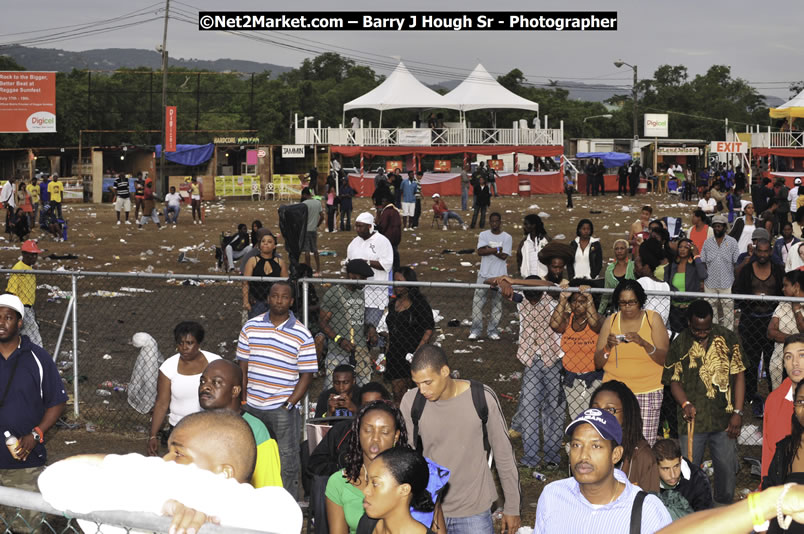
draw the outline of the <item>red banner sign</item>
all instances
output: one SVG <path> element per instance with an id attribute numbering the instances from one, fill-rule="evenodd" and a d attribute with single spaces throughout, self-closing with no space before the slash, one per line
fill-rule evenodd
<path id="1" fill-rule="evenodd" d="M 166 143 L 165 152 L 176 152 L 176 138 L 177 110 L 176 106 L 166 106 L 166 116 L 165 114 L 166 122 L 165 126 L 166 136 Z"/>
<path id="2" fill-rule="evenodd" d="M 491 160 L 487 160 L 487 165 L 488 167 L 497 171 L 502 171 L 504 168 L 504 162 L 503 160 L 495 159 L 489 159 Z"/>
<path id="3" fill-rule="evenodd" d="M 56 72 L 6 71 L 0 71 L 0 133 L 31 133 L 56 132 Z"/>
<path id="4" fill-rule="evenodd" d="M 442 172 L 446 172 L 450 171 L 451 167 L 451 160 L 435 160 L 434 165 L 434 171 Z"/>
<path id="5" fill-rule="evenodd" d="M 400 160 L 387 160 L 386 163 L 386 172 L 392 172 L 396 169 L 398 169 L 402 170 L 403 168 L 403 162 Z"/>

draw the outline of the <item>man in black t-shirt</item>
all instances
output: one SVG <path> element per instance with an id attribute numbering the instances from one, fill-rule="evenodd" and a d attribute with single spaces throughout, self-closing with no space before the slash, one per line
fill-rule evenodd
<path id="1" fill-rule="evenodd" d="M 131 206 L 129 181 L 122 172 L 115 179 L 112 189 L 115 195 L 115 208 L 117 219 L 117 224 L 121 225 L 121 210 L 125 210 L 125 224 L 130 225 L 129 217 Z"/>

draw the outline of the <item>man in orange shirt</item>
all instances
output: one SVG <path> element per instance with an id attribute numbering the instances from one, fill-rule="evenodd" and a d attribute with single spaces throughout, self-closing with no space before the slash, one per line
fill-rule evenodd
<path id="1" fill-rule="evenodd" d="M 443 230 L 448 230 L 448 223 L 449 219 L 456 219 L 463 229 L 466 230 L 466 225 L 458 214 L 448 209 L 440 194 L 436 193 L 432 195 L 433 201 L 433 210 L 436 217 L 441 217 L 442 219 Z"/>

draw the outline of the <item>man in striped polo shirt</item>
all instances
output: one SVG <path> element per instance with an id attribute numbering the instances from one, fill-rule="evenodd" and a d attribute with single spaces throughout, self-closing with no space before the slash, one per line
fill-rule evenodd
<path id="1" fill-rule="evenodd" d="M 276 439 L 279 447 L 283 487 L 298 501 L 300 468 L 299 450 L 301 417 L 297 404 L 304 396 L 318 367 L 314 342 L 311 333 L 294 315 L 290 310 L 294 300 L 292 286 L 285 281 L 272 284 L 268 299 L 269 311 L 246 322 L 240 333 L 236 355 L 243 373 L 243 399 L 246 403 L 245 410 L 261 420 Z"/>

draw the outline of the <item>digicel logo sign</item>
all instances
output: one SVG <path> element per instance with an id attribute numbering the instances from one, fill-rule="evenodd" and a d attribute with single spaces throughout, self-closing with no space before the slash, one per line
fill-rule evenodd
<path id="1" fill-rule="evenodd" d="M 646 119 L 646 122 L 649 127 L 666 127 L 667 125 L 667 120 L 660 120 Z"/>
<path id="2" fill-rule="evenodd" d="M 26 127 L 28 132 L 56 132 L 56 116 L 50 112 L 40 111 L 30 115 L 26 121 Z"/>

